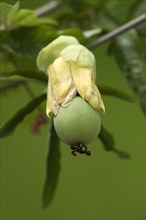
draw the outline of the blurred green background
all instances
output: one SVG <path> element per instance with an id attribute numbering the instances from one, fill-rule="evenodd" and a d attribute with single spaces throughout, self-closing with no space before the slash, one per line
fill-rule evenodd
<path id="1" fill-rule="evenodd" d="M 116 147 L 127 152 L 131 155 L 131 159 L 127 160 L 121 160 L 114 152 L 106 152 L 99 140 L 94 141 L 89 147 L 92 153 L 91 157 L 80 155 L 73 157 L 70 153 L 70 149 L 62 143 L 60 147 L 61 149 L 61 171 L 57 188 L 53 202 L 47 209 L 42 209 L 42 193 L 44 184 L 47 152 L 47 137 L 48 126 L 42 126 L 39 136 L 30 132 L 30 127 L 33 122 L 37 112 L 36 110 L 32 115 L 27 117 L 23 123 L 19 125 L 14 134 L 6 138 L 1 141 L 1 220 L 42 219 L 55 220 L 59 219 L 68 220 L 72 219 L 105 220 L 144 220 L 145 216 L 145 149 L 145 118 L 138 105 L 119 100 L 111 97 L 103 96 L 106 109 L 106 113 L 101 115 L 103 122 L 109 130 L 113 133 L 116 141 Z M 97 68 L 97 82 L 100 84 L 108 84 L 122 88 L 126 91 L 131 92 L 125 79 L 120 72 L 113 57 L 107 55 L 106 51 L 109 44 L 107 43 L 93 51 L 96 56 Z M 8 118 L 29 99 L 23 87 L 17 92 L 12 92 L 7 99 L 7 94 L 1 98 L 1 118 L 3 122 Z M 48 1 L 26 1 L 21 1 L 23 7 L 34 8 Z M 37 94 L 44 89 L 44 85 L 33 82 L 29 82 L 35 94 Z M 6 1 L 5 2 L 13 3 L 16 1 Z M 45 110 L 45 102 L 43 107 Z"/>

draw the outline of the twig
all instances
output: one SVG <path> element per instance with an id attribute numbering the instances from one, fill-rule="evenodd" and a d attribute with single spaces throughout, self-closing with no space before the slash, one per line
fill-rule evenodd
<path id="1" fill-rule="evenodd" d="M 60 1 L 56 1 L 54 0 L 36 9 L 35 10 L 36 15 L 39 16 L 43 16 L 57 8 L 61 3 Z"/>
<path id="2" fill-rule="evenodd" d="M 87 47 L 90 49 L 92 49 L 100 45 L 109 40 L 114 38 L 128 30 L 141 24 L 145 22 L 146 22 L 146 15 L 144 14 L 140 16 L 125 24 L 119 27 L 107 34 L 103 36 L 94 42 L 88 45 Z"/>

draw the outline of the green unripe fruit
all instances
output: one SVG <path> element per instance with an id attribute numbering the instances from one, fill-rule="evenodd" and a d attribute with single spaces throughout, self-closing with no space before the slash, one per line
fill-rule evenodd
<path id="1" fill-rule="evenodd" d="M 98 135 L 100 131 L 101 125 L 101 121 L 99 113 L 90 105 L 84 100 L 80 97 L 78 96 L 73 99 L 73 100 L 68 107 L 64 108 L 60 107 L 59 111 L 56 117 L 54 117 L 54 124 L 57 134 L 62 141 L 67 144 L 71 146 L 77 144 L 87 144 L 94 140 Z"/>

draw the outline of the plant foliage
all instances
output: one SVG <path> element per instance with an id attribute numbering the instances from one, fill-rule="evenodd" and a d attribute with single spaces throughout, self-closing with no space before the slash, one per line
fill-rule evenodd
<path id="1" fill-rule="evenodd" d="M 122 1 L 124 0 L 108 1 L 98 0 L 94 1 L 88 0 L 61 0 L 59 6 L 53 9 L 48 9 L 48 13 L 41 13 L 39 17 L 35 11 L 21 8 L 20 2 L 16 2 L 13 6 L 3 2 L 0 3 L 0 50 L 0 63 L 1 67 L 0 80 L 1 83 L 0 90 L 2 94 L 9 90 L 19 89 L 19 85 L 26 84 L 30 81 L 36 80 L 39 83 L 44 83 L 46 88 L 48 79 L 43 73 L 39 72 L 36 66 L 36 58 L 40 49 L 45 46 L 57 37 L 61 35 L 69 35 L 74 36 L 78 39 L 80 43 L 86 46 L 93 42 L 102 36 L 132 19 L 144 13 L 144 0 Z M 121 72 L 127 81 L 134 94 L 128 94 L 119 87 L 114 88 L 110 85 L 98 85 L 102 95 L 111 96 L 131 102 L 139 102 L 142 110 L 146 115 L 146 83 L 144 73 L 144 68 L 145 50 L 142 48 L 146 48 L 144 27 L 146 26 L 142 25 L 126 32 L 113 40 L 109 40 L 111 44 L 110 50 Z M 59 140 L 56 135 L 53 127 L 50 121 L 49 140 L 49 146 L 47 162 L 47 172 L 43 195 L 43 201 L 44 207 L 51 203 L 57 185 L 60 168 L 60 159 Z M 11 134 L 19 124 L 23 122 L 23 119 L 41 104 L 46 98 L 46 93 L 42 94 L 28 102 L 9 119 L 3 123 L 0 129 L 0 137 L 3 138 Z M 129 158 L 129 154 L 116 149 L 113 135 L 103 127 L 102 128 L 99 137 L 106 151 L 112 151 L 122 158 Z"/>

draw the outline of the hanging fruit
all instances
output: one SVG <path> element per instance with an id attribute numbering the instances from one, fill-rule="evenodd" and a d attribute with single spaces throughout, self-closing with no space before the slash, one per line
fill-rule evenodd
<path id="1" fill-rule="evenodd" d="M 101 123 L 100 116 L 98 112 L 101 107 L 105 111 L 104 103 L 103 102 L 99 91 L 95 83 L 96 77 L 96 67 L 94 55 L 85 47 L 78 42 L 76 38 L 68 36 L 60 36 L 55 40 L 47 46 L 40 51 L 37 58 L 37 62 L 38 68 L 44 72 L 48 75 L 48 84 L 47 97 L 46 112 L 49 118 L 52 113 L 53 115 L 53 120 L 56 132 L 60 139 L 67 144 L 71 146 L 72 152 L 75 156 L 77 152 L 81 153 L 85 153 L 86 155 L 90 155 L 90 152 L 85 145 L 93 141 L 98 135 L 100 131 Z"/>

